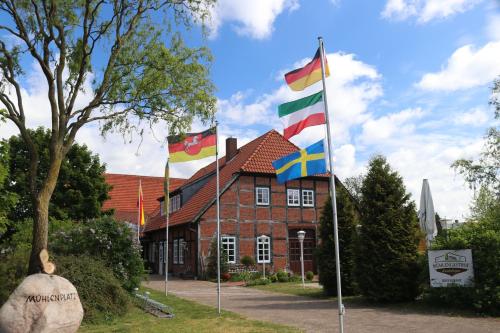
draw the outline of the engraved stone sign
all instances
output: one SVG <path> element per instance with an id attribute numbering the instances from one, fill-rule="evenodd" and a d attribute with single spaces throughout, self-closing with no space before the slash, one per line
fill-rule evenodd
<path id="1" fill-rule="evenodd" d="M 10 296 L 8 300 L 0 310 L 0 333 L 48 332 L 53 332 L 72 333 L 77 331 L 83 318 L 83 309 L 76 289 L 69 281 L 62 277 L 54 275 L 40 274 L 35 274 L 27 277 L 23 281 Z"/>

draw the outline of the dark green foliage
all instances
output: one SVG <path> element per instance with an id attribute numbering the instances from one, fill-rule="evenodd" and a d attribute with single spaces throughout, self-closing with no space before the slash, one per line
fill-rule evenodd
<path id="1" fill-rule="evenodd" d="M 59 231 L 53 235 L 49 249 L 51 253 L 62 255 L 87 255 L 101 260 L 109 267 L 125 289 L 130 291 L 134 288 L 139 286 L 143 276 L 144 270 L 140 246 L 134 241 L 135 237 L 131 229 L 124 224 L 115 221 L 109 217 L 102 218 L 89 221 L 84 224 L 79 224 L 68 230 Z"/>
<path id="2" fill-rule="evenodd" d="M 8 178 L 9 170 L 9 163 L 10 157 L 8 153 L 9 147 L 7 143 L 0 141 L 0 240 L 10 224 L 7 218 L 8 213 L 14 206 L 18 199 L 17 194 L 7 190 L 5 187 L 6 179 Z"/>
<path id="3" fill-rule="evenodd" d="M 353 295 L 356 291 L 356 285 L 354 277 L 355 253 L 355 235 L 356 226 L 359 222 L 357 213 L 354 205 L 346 189 L 342 186 L 336 186 L 336 195 L 338 228 L 340 255 L 342 294 L 346 295 Z M 320 237 L 321 241 L 316 253 L 317 257 L 319 276 L 319 281 L 327 295 L 337 295 L 334 236 L 333 219 L 331 200 L 329 198 L 324 206 L 320 219 Z"/>
<path id="4" fill-rule="evenodd" d="M 278 280 L 277 273 L 273 273 L 275 274 L 271 274 L 269 277 L 269 280 L 273 283 L 278 282 Z"/>
<path id="5" fill-rule="evenodd" d="M 26 277 L 28 268 L 29 249 L 23 249 L 25 250 L 20 250 L 7 254 L 0 253 L 0 308 L 5 303 L 10 295 L 22 281 Z"/>
<path id="6" fill-rule="evenodd" d="M 247 268 L 255 265 L 255 259 L 252 257 L 246 255 L 242 257 L 240 261 L 242 265 L 243 264 Z"/>
<path id="7" fill-rule="evenodd" d="M 101 164 L 98 156 L 91 153 L 85 145 L 73 144 L 70 149 L 66 158 L 62 163 L 56 187 L 52 196 L 49 208 L 49 217 L 61 220 L 65 219 L 82 220 L 102 216 L 102 206 L 104 201 L 109 198 L 108 193 L 110 187 L 105 181 L 104 175 L 105 171 L 105 165 Z M 33 216 L 32 202 L 29 190 L 29 153 L 23 139 L 19 136 L 13 136 L 7 141 L 2 142 L 2 146 L 9 147 L 5 152 L 9 161 L 8 168 L 8 176 L 5 180 L 4 185 L 7 191 L 18 194 L 19 200 L 10 212 L 9 218 L 14 221 L 19 221 Z M 37 186 L 40 188 L 49 168 L 49 153 L 50 131 L 40 127 L 33 131 L 29 131 L 37 148 L 39 156 Z"/>
<path id="8" fill-rule="evenodd" d="M 212 279 L 217 278 L 217 239 L 218 238 L 214 237 L 211 242 L 210 250 L 209 254 L 207 258 L 207 278 Z M 221 248 L 220 251 L 220 273 L 221 275 L 228 272 L 229 268 L 228 261 L 228 257 L 226 252 L 220 243 Z"/>
<path id="9" fill-rule="evenodd" d="M 311 271 L 307 271 L 305 275 L 305 277 L 308 281 L 312 281 L 314 277 L 314 273 Z"/>
<path id="10" fill-rule="evenodd" d="M 252 280 L 246 282 L 246 286 L 266 285 L 271 283 L 271 280 L 266 278 L 260 278 Z"/>
<path id="11" fill-rule="evenodd" d="M 278 282 L 289 282 L 289 277 L 288 273 L 285 272 L 281 270 L 276 273 L 276 274 Z"/>
<path id="12" fill-rule="evenodd" d="M 497 202 L 475 222 L 469 222 L 456 229 L 448 230 L 446 237 L 437 237 L 433 245 L 433 249 L 471 249 L 474 267 L 474 287 L 435 288 L 429 288 L 427 296 L 434 302 L 438 302 L 447 306 L 474 308 L 477 312 L 498 316 L 500 313 L 500 204 Z"/>
<path id="13" fill-rule="evenodd" d="M 419 270 L 417 262 L 418 224 L 415 206 L 406 190 L 401 177 L 392 170 L 383 156 L 376 156 L 370 161 L 367 175 L 364 179 L 362 187 L 361 218 L 361 225 L 359 237 L 359 249 L 357 253 L 356 271 L 357 279 L 361 293 L 368 299 L 383 302 L 413 300 L 418 294 L 418 280 Z"/>
<path id="14" fill-rule="evenodd" d="M 121 286 L 120 281 L 114 276 L 113 272 L 106 263 L 89 256 L 84 255 L 80 256 L 58 256 L 54 258 L 57 270 L 56 274 L 65 278 L 71 282 L 77 289 L 84 311 L 84 322 L 99 322 L 104 320 L 108 321 L 118 316 L 124 315 L 128 310 L 130 303 L 129 296 Z"/>

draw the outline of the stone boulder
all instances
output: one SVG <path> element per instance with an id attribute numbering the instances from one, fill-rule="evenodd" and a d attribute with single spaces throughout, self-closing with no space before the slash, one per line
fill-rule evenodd
<path id="1" fill-rule="evenodd" d="M 76 289 L 69 281 L 62 277 L 54 275 L 40 274 L 36 274 L 26 277 L 10 296 L 7 301 L 0 310 L 0 333 L 49 332 L 71 333 L 77 331 L 83 318 L 83 309 Z"/>

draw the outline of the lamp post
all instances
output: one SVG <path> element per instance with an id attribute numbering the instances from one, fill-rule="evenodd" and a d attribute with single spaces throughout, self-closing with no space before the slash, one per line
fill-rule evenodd
<path id="1" fill-rule="evenodd" d="M 299 238 L 300 248 L 300 252 L 301 270 L 302 284 L 303 288 L 305 288 L 304 273 L 304 261 L 303 248 L 303 244 L 306 232 L 302 230 L 301 230 L 297 232 L 298 240 Z"/>

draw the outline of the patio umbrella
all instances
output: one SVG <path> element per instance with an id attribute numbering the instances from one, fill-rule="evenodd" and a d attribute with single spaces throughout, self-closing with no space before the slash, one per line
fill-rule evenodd
<path id="1" fill-rule="evenodd" d="M 428 248 L 432 239 L 437 235 L 437 231 L 435 219 L 435 214 L 433 202 L 428 180 L 424 179 L 423 181 L 420 202 L 420 207 L 418 213 L 420 223 L 420 227 L 422 231 L 426 234 L 427 246 Z"/>

